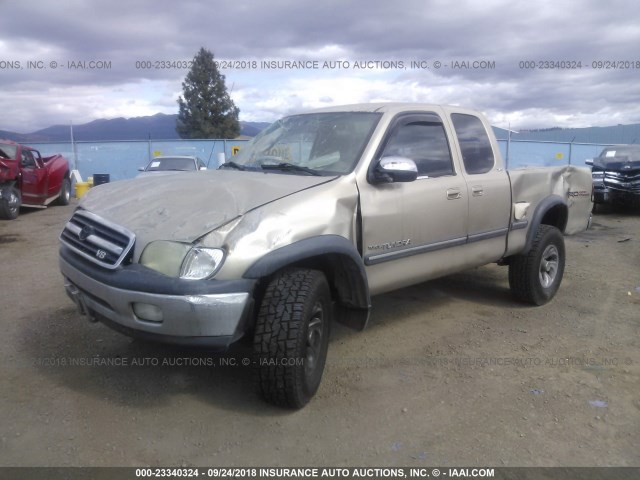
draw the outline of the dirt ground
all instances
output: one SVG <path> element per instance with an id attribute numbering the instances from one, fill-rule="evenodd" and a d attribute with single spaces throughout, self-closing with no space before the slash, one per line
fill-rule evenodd
<path id="1" fill-rule="evenodd" d="M 100 324 L 89 324 L 65 295 L 57 264 L 58 235 L 74 209 L 73 205 L 23 212 L 16 221 L 0 221 L 0 332 L 0 466 L 608 466 L 639 466 L 640 458 L 640 213 L 599 210 L 592 231 L 566 239 L 568 257 L 564 280 L 557 297 L 549 305 L 535 308 L 516 303 L 509 294 L 506 267 L 488 266 L 377 297 L 369 328 L 359 334 L 336 324 L 332 333 L 328 363 L 318 395 L 302 411 L 284 411 L 263 403 L 253 389 L 253 369 L 241 365 L 251 352 L 242 344 L 224 356 L 130 340 Z"/>

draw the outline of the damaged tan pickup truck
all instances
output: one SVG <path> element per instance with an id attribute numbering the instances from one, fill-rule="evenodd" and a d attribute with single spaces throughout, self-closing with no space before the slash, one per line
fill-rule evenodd
<path id="1" fill-rule="evenodd" d="M 371 296 L 492 262 L 509 266 L 509 286 L 518 300 L 540 305 L 552 299 L 560 285 L 565 265 L 564 235 L 588 229 L 592 207 L 592 183 L 590 170 L 570 166 L 506 171 L 491 127 L 480 113 L 462 108 L 421 104 L 366 104 L 322 109 L 283 118 L 264 130 L 218 170 L 175 176 L 121 181 L 92 188 L 61 233 L 60 265 L 68 295 L 91 320 L 99 320 L 124 334 L 166 342 L 204 346 L 223 350 L 242 337 L 252 338 L 259 389 L 266 401 L 296 409 L 306 404 L 318 389 L 325 364 L 331 323 L 337 321 L 359 330 L 366 326 L 371 308 Z"/>

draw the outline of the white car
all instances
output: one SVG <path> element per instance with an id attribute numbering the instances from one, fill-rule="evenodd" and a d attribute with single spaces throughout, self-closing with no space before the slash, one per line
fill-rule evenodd
<path id="1" fill-rule="evenodd" d="M 145 167 L 141 167 L 139 177 L 153 175 L 162 175 L 185 171 L 191 171 L 206 170 L 207 168 L 204 162 L 198 156 L 160 156 L 155 158 Z"/>

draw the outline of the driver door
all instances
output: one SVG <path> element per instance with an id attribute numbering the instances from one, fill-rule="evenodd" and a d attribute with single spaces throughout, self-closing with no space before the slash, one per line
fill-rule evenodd
<path id="1" fill-rule="evenodd" d="M 47 183 L 47 171 L 39 156 L 34 156 L 31 150 L 23 149 L 21 157 L 22 189 L 22 204 L 42 205 L 46 201 Z"/>
<path id="2" fill-rule="evenodd" d="M 412 159 L 418 170 L 418 178 L 411 182 L 380 183 L 373 180 L 370 174 L 368 182 L 359 186 L 361 197 L 362 231 L 363 254 L 372 294 L 381 293 L 439 276 L 454 270 L 457 265 L 464 262 L 463 255 L 443 254 L 443 249 L 460 248 L 466 243 L 468 211 L 467 185 L 464 176 L 459 172 L 450 147 L 452 141 L 437 113 L 403 115 L 393 122 L 373 162 L 372 169 L 383 157 L 399 157 Z"/>

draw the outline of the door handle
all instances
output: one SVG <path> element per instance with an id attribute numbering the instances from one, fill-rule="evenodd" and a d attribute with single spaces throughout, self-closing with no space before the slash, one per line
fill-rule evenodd
<path id="1" fill-rule="evenodd" d="M 446 192 L 448 201 L 449 200 L 459 199 L 462 197 L 460 189 L 456 188 L 454 189 L 448 189 Z"/>
<path id="2" fill-rule="evenodd" d="M 484 194 L 484 190 L 482 186 L 472 186 L 472 195 L 475 196 L 481 196 Z"/>

